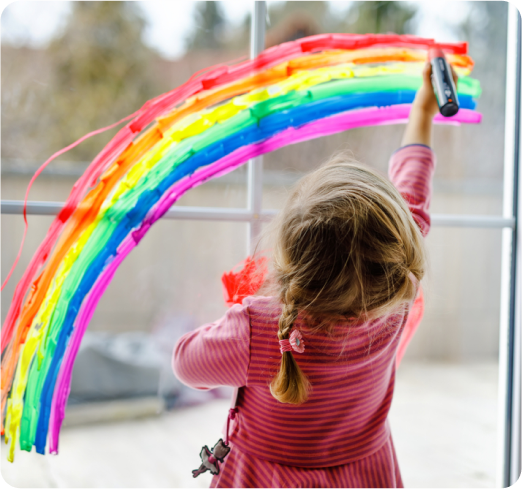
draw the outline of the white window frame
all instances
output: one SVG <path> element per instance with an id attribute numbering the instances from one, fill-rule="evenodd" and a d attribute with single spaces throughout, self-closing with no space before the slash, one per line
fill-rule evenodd
<path id="1" fill-rule="evenodd" d="M 508 487 L 516 482 L 520 475 L 522 465 L 521 446 L 521 358 L 522 342 L 521 338 L 522 318 L 521 312 L 522 280 L 522 230 L 519 223 L 522 207 L 522 203 L 519 197 L 522 186 L 522 174 L 520 170 L 522 155 L 521 146 L 521 100 L 522 96 L 521 77 L 522 44 L 521 31 L 521 16 L 513 3 L 509 3 L 507 45 L 504 168 L 503 205 L 503 218 L 513 220 L 513 226 L 503 227 L 502 235 L 500 319 L 499 358 L 498 434 L 497 463 L 497 487 Z"/>
<path id="2" fill-rule="evenodd" d="M 521 228 L 518 224 L 518 218 L 521 214 L 522 204 L 519 194 L 522 187 L 522 175 L 520 171 L 522 152 L 520 146 L 522 126 L 521 121 L 521 23 L 519 11 L 510 2 L 509 7 L 507 45 L 507 67 L 503 209 L 503 216 L 440 214 L 432 214 L 432 225 L 448 227 L 502 228 L 501 303 L 499 359 L 499 401 L 497 486 L 507 487 L 515 483 L 520 474 L 522 464 L 521 457 L 521 333 L 522 245 Z M 173 207 L 164 215 L 164 219 L 244 222 L 248 224 L 247 249 L 252 253 L 260 235 L 262 223 L 271 220 L 278 211 L 262 209 L 263 175 L 263 159 L 261 155 L 248 162 L 247 190 L 247 208 L 191 207 L 187 206 Z M 255 1 L 252 12 L 250 57 L 255 58 L 264 48 L 267 9 L 266 1 Z M 57 215 L 64 206 L 64 202 L 46 202 L 30 201 L 27 205 L 27 214 L 40 215 Z M 23 201 L 1 200 L 1 214 L 23 214 Z"/>

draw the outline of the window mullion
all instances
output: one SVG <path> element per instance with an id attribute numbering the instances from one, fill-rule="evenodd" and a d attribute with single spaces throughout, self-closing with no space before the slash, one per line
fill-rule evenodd
<path id="1" fill-rule="evenodd" d="M 262 223 L 261 217 L 262 209 L 263 177 L 263 157 L 259 156 L 248 161 L 247 192 L 247 204 L 252 216 L 247 231 L 247 254 L 253 254 L 261 233 Z M 264 50 L 265 42 L 266 20 L 266 1 L 255 1 L 252 14 L 251 29 L 251 35 L 250 58 L 255 58 L 258 54 Z"/>

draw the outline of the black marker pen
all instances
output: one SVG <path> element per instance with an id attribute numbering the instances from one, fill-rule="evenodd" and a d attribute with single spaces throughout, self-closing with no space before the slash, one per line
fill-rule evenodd
<path id="1" fill-rule="evenodd" d="M 455 115 L 459 109 L 459 103 L 456 88 L 453 79 L 451 69 L 444 55 L 443 51 L 439 48 L 429 48 L 428 57 L 432 67 L 432 73 L 431 77 L 432 83 L 437 100 L 440 112 L 443 116 L 448 117 Z"/>

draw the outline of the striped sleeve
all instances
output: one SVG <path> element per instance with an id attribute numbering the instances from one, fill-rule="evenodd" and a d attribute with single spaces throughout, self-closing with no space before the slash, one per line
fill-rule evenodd
<path id="1" fill-rule="evenodd" d="M 181 337 L 174 348 L 172 363 L 174 373 L 181 382 L 192 388 L 204 390 L 222 386 L 240 387 L 246 385 L 247 374 L 250 356 L 250 320 L 247 305 L 234 304 L 220 320 L 203 326 Z"/>
<path id="2" fill-rule="evenodd" d="M 389 178 L 407 202 L 414 219 L 419 226 L 423 236 L 427 235 L 429 231 L 431 223 L 429 212 L 432 192 L 432 180 L 435 169 L 435 156 L 432 150 L 427 146 L 419 144 L 413 144 L 402 147 L 392 154 L 389 163 Z"/>

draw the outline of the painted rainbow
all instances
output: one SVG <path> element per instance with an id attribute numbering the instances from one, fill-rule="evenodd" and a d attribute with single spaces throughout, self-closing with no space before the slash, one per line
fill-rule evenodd
<path id="1" fill-rule="evenodd" d="M 230 66 L 220 65 L 192 78 L 181 86 L 146 103 L 105 147 L 74 186 L 64 208 L 56 218 L 17 286 L 2 332 L 1 397 L 2 420 L 5 424 L 5 441 L 9 443 L 8 460 L 12 461 L 17 439 L 22 450 L 31 451 L 33 444 L 38 453 L 44 454 L 48 439 L 50 453 L 57 453 L 59 433 L 70 388 L 71 372 L 80 343 L 98 302 L 120 264 L 158 219 L 188 190 L 210 179 L 231 171 L 253 157 L 287 145 L 362 126 L 406 122 L 414 96 L 421 83 L 421 71 L 429 48 L 435 40 L 411 36 L 379 35 L 325 34 L 301 39 L 267 49 L 255 59 Z M 473 65 L 465 43 L 440 44 L 459 76 L 458 89 L 461 110 L 451 118 L 436 117 L 435 122 L 453 124 L 480 122 L 481 115 L 473 110 L 481 90 L 478 81 L 468 77 Z"/>

